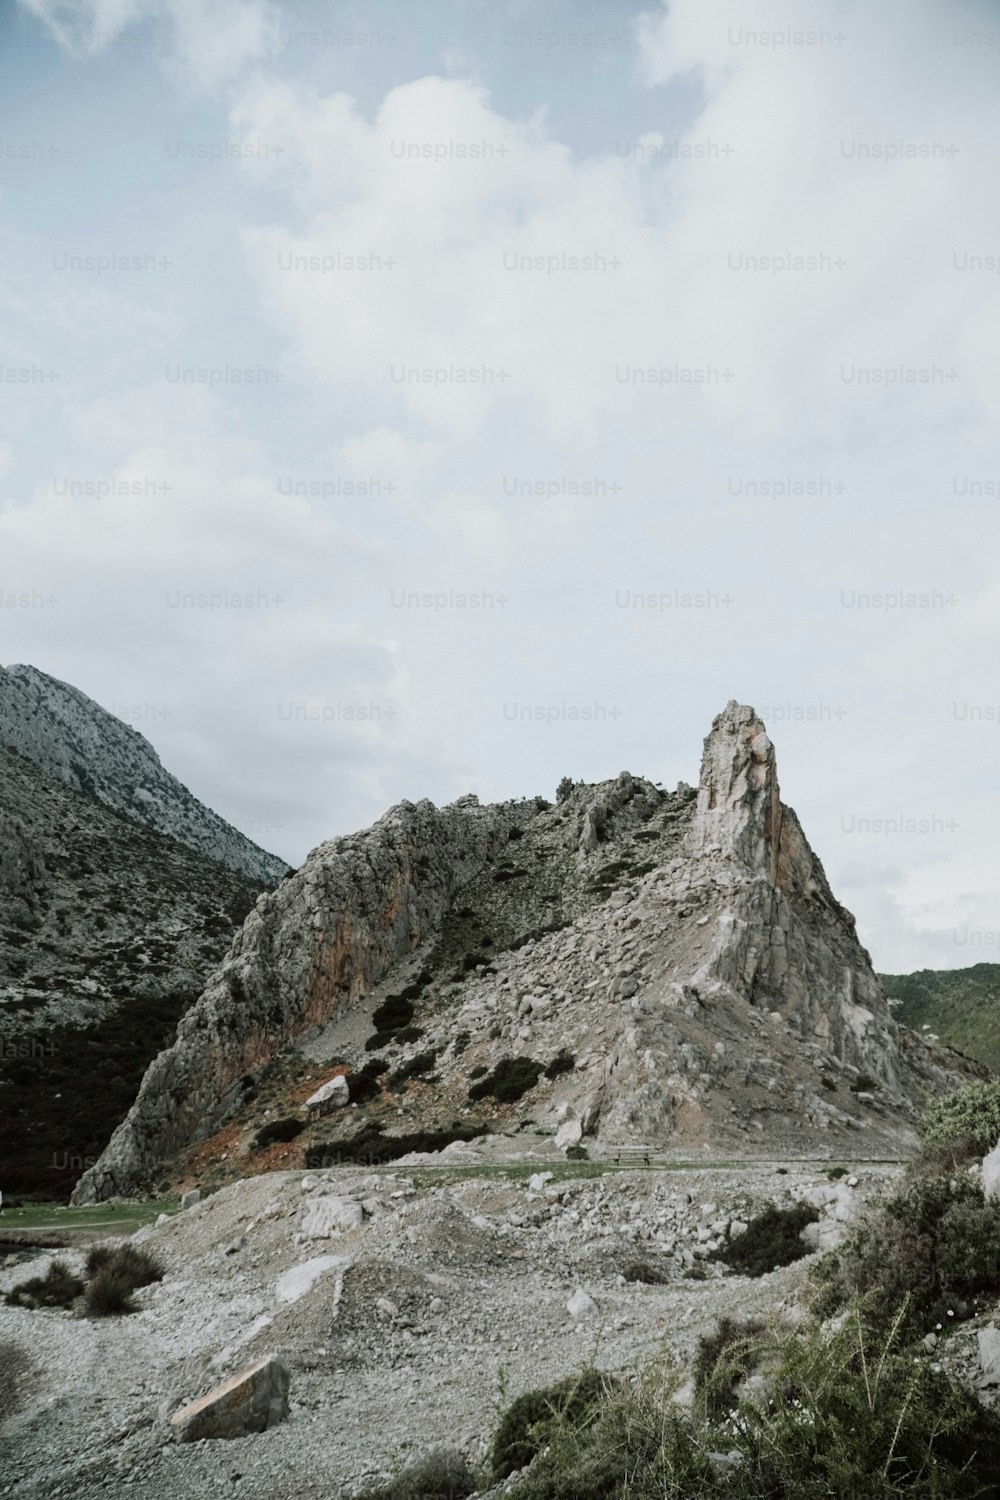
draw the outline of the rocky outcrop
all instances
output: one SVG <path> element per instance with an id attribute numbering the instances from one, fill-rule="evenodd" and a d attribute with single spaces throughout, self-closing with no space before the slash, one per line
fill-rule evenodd
<path id="1" fill-rule="evenodd" d="M 83 1176 L 74 1193 L 74 1202 L 89 1202 L 136 1191 L 159 1162 L 190 1143 L 210 1134 L 239 1108 L 250 1077 L 295 1036 L 324 1024 L 365 995 L 389 969 L 412 954 L 439 926 L 455 894 L 535 811 L 527 802 L 481 808 L 473 797 L 439 811 L 429 802 L 398 804 L 369 831 L 323 844 L 273 892 L 262 895 L 208 988 L 180 1023 L 175 1044 L 158 1056 L 147 1071 L 136 1101 L 96 1165 Z"/>
<path id="2" fill-rule="evenodd" d="M 290 1372 L 282 1360 L 275 1356 L 263 1356 L 252 1364 L 174 1414 L 170 1420 L 170 1432 L 179 1443 L 213 1439 L 232 1439 L 263 1431 L 285 1420 L 289 1411 L 288 1399 Z"/>
<path id="3" fill-rule="evenodd" d="M 261 1069 L 281 1052 L 317 1065 L 302 1091 L 269 1097 L 269 1108 L 289 1115 L 327 1078 L 333 1059 L 351 1075 L 373 1061 L 381 1073 L 359 1077 L 358 1106 L 306 1125 L 294 1148 L 332 1156 L 358 1127 L 407 1136 L 453 1122 L 453 1131 L 536 1129 L 566 1149 L 588 1140 L 599 1148 L 638 1142 L 687 1149 L 817 1150 L 839 1135 L 861 1131 L 870 1150 L 889 1156 L 909 1150 L 920 1100 L 974 1066 L 897 1029 L 849 913 L 837 902 L 793 812 L 781 803 L 772 744 L 753 709 L 730 702 L 706 738 L 698 795 L 682 784 L 671 794 L 627 772 L 598 787 L 563 782 L 556 807 L 538 802 L 482 807 L 468 798 L 446 809 L 403 803 L 366 833 L 320 846 L 297 873 L 261 899 L 205 993 L 179 1027 L 176 1043 L 151 1065 L 130 1114 L 74 1194 L 78 1203 L 139 1191 L 158 1168 L 232 1121 L 245 1154 L 262 1119 L 252 1094 Z M 388 997 L 396 1022 L 379 1022 L 376 1007 Z"/>
<path id="4" fill-rule="evenodd" d="M 0 744 L 37 765 L 46 775 L 263 885 L 274 885 L 288 869 L 287 863 L 263 850 L 196 799 L 180 781 L 164 769 L 154 748 L 142 734 L 98 705 L 79 690 L 25 664 L 0 669 Z"/>

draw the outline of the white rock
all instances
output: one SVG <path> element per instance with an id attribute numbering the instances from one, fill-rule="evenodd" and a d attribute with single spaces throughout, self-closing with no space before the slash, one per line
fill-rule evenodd
<path id="1" fill-rule="evenodd" d="M 579 1119 L 567 1119 L 560 1125 L 555 1137 L 555 1145 L 557 1149 L 562 1149 L 579 1143 L 583 1135 L 583 1125 Z"/>
<path id="2" fill-rule="evenodd" d="M 550 1171 L 534 1174 L 529 1180 L 528 1187 L 531 1192 L 540 1193 L 544 1191 L 546 1184 L 552 1180 L 554 1174 Z"/>
<path id="3" fill-rule="evenodd" d="M 201 1194 L 200 1189 L 194 1188 L 183 1194 L 180 1201 L 180 1207 L 183 1210 L 196 1206 L 201 1200 Z"/>
<path id="4" fill-rule="evenodd" d="M 334 1269 L 344 1270 L 350 1263 L 347 1257 L 332 1255 L 315 1257 L 288 1270 L 279 1277 L 275 1286 L 275 1301 L 280 1304 L 292 1304 L 307 1293 L 323 1275 Z"/>
<path id="5" fill-rule="evenodd" d="M 981 1181 L 986 1198 L 1000 1197 L 1000 1141 L 997 1145 L 983 1160 Z"/>
<path id="6" fill-rule="evenodd" d="M 338 1075 L 324 1084 L 306 1100 L 303 1108 L 307 1111 L 322 1114 L 334 1108 L 345 1106 L 349 1100 L 349 1087 L 347 1079 L 342 1075 Z"/>
<path id="7" fill-rule="evenodd" d="M 596 1302 L 582 1289 L 578 1288 L 569 1299 L 566 1305 L 566 1309 L 570 1316 L 578 1320 L 592 1316 L 598 1311 Z"/>
<path id="8" fill-rule="evenodd" d="M 359 1227 L 363 1223 L 364 1213 L 362 1204 L 354 1199 L 328 1195 L 312 1198 L 306 1206 L 301 1228 L 302 1235 L 307 1238 L 327 1238 L 334 1234 L 344 1233 Z"/>
<path id="9" fill-rule="evenodd" d="M 1000 1329 L 990 1326 L 979 1331 L 977 1336 L 979 1357 L 982 1373 L 979 1384 L 983 1386 L 993 1386 L 1000 1385 Z"/>

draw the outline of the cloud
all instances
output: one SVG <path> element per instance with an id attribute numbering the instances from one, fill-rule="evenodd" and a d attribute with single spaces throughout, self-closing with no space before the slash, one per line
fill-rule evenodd
<path id="1" fill-rule="evenodd" d="M 81 61 L 99 54 L 140 24 L 171 37 L 170 66 L 181 83 L 197 92 L 212 93 L 230 83 L 248 68 L 272 56 L 278 50 L 280 10 L 269 0 L 212 0 L 208 6 L 197 0 L 19 0 L 23 8 L 40 20 L 63 49 Z"/>

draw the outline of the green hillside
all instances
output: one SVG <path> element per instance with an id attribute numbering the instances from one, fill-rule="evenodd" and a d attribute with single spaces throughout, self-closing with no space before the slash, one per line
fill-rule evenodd
<path id="1" fill-rule="evenodd" d="M 1000 1072 L 1000 963 L 979 963 L 968 968 L 948 971 L 925 970 L 906 975 L 880 975 L 897 1021 L 917 1031 L 926 1027 L 943 1042 Z"/>

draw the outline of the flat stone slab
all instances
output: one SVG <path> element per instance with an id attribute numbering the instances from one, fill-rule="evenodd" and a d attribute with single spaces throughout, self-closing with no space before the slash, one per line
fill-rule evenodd
<path id="1" fill-rule="evenodd" d="M 285 1420 L 289 1410 L 288 1394 L 290 1378 L 288 1367 L 276 1356 L 267 1354 L 196 1400 L 183 1407 L 171 1417 L 169 1425 L 178 1442 L 190 1442 L 206 1439 L 230 1439 L 262 1431 Z"/>

